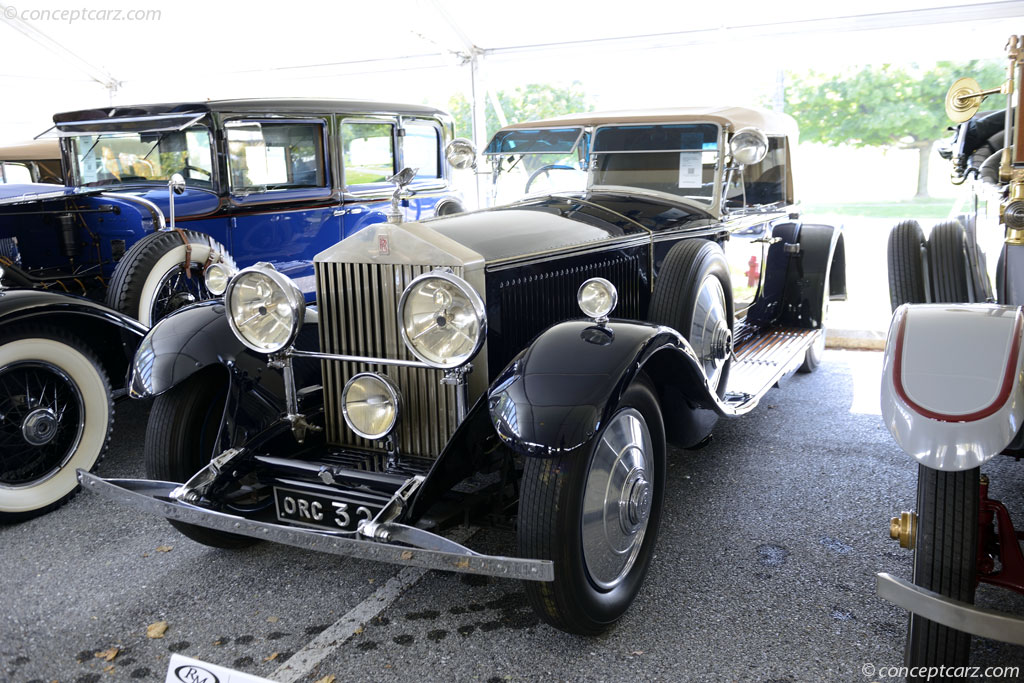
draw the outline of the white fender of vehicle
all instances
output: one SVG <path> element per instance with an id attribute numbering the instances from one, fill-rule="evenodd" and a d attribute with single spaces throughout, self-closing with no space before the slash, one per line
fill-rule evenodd
<path id="1" fill-rule="evenodd" d="M 180 267 L 184 262 L 186 254 L 186 246 L 182 244 L 167 251 L 154 265 L 147 276 L 140 295 L 138 317 L 139 321 L 148 327 L 152 327 L 151 313 L 157 290 L 164 277 L 174 269 Z M 191 242 L 191 252 L 190 263 L 204 264 L 209 257 L 211 248 L 208 243 L 201 241 Z"/>
<path id="2" fill-rule="evenodd" d="M 26 360 L 45 362 L 58 368 L 77 386 L 83 405 L 85 418 L 80 426 L 77 445 L 62 467 L 49 477 L 27 485 L 12 487 L 0 486 L 0 512 L 21 513 L 40 509 L 62 499 L 75 489 L 78 484 L 76 469 L 91 470 L 105 447 L 111 416 L 107 385 L 89 359 L 72 346 L 53 339 L 35 337 L 12 341 L 0 346 L 0 367 Z"/>
<path id="3" fill-rule="evenodd" d="M 894 313 L 885 350 L 881 391 L 881 409 L 884 422 L 901 448 L 924 466 L 943 471 L 960 471 L 978 467 L 1002 450 L 1012 441 L 1024 422 L 1024 389 L 1022 381 L 1024 318 L 1020 308 L 985 304 L 957 305 L 904 305 Z"/>

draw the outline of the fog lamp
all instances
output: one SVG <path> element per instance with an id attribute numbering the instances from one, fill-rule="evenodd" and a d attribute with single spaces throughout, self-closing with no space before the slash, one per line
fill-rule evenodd
<path id="1" fill-rule="evenodd" d="M 372 440 L 382 439 L 393 430 L 397 422 L 399 411 L 399 392 L 393 383 L 384 376 L 373 373 L 359 373 L 349 380 L 342 393 L 342 412 L 346 423 L 358 436 Z"/>

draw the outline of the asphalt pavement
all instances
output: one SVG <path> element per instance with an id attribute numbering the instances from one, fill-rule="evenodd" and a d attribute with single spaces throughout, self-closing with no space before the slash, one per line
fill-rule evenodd
<path id="1" fill-rule="evenodd" d="M 698 451 L 674 451 L 669 461 L 667 501 L 656 556 L 641 595 L 620 623 L 600 638 L 573 637 L 539 623 L 525 602 L 521 585 L 514 581 L 410 570 L 265 544 L 241 551 L 212 550 L 189 541 L 160 519 L 146 517 L 85 492 L 51 515 L 0 529 L 0 679 L 19 682 L 162 680 L 173 652 L 279 681 L 447 680 L 470 681 L 541 680 L 618 681 L 624 680 L 887 681 L 878 671 L 901 665 L 906 613 L 874 596 L 874 574 L 881 570 L 909 578 L 911 555 L 888 538 L 888 518 L 913 506 L 916 468 L 896 447 L 878 415 L 879 352 L 828 350 L 817 373 L 794 376 L 767 395 L 752 415 L 720 422 L 711 444 Z M 147 405 L 119 403 L 112 449 L 97 471 L 105 477 L 139 477 Z M 1002 498 L 1024 527 L 1024 468 L 1002 456 L 987 467 L 993 497 Z M 971 662 L 979 666 L 1024 666 L 1024 649 L 976 639 Z M 512 554 L 515 540 L 508 532 L 478 530 L 467 543 L 482 552 Z M 982 587 L 978 603 L 1024 613 L 1024 598 Z M 167 622 L 162 638 L 147 637 L 147 626 Z"/>

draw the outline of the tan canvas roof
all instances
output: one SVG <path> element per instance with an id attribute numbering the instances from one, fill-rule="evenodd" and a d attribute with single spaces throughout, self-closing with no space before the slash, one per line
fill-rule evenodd
<path id="1" fill-rule="evenodd" d="M 769 134 L 787 134 L 792 144 L 797 143 L 798 128 L 794 119 L 786 114 L 767 109 L 736 107 L 713 107 L 686 107 L 659 109 L 588 112 L 549 119 L 511 124 L 500 130 L 528 129 L 561 125 L 595 126 L 618 123 L 666 123 L 703 121 L 717 123 L 734 130 L 746 127 L 756 127 Z"/>
<path id="2" fill-rule="evenodd" d="M 22 161 L 53 160 L 60 159 L 59 141 L 55 138 L 29 141 L 6 146 L 0 146 L 0 161 Z"/>

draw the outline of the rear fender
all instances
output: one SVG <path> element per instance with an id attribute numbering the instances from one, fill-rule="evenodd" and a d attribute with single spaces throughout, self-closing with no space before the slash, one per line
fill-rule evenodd
<path id="1" fill-rule="evenodd" d="M 842 300 L 846 298 L 845 244 L 841 229 L 830 225 L 790 222 L 777 225 L 773 231 L 773 238 L 779 239 L 769 247 L 766 260 L 764 288 L 761 295 L 748 312 L 748 320 L 757 324 L 779 324 L 801 328 L 818 329 L 823 326 L 822 314 L 826 309 L 826 300 Z"/>

